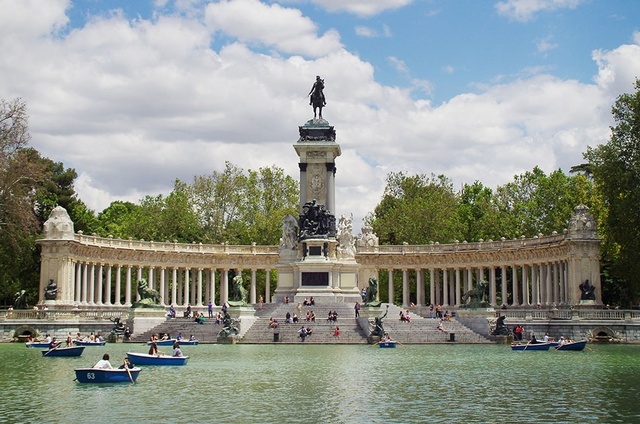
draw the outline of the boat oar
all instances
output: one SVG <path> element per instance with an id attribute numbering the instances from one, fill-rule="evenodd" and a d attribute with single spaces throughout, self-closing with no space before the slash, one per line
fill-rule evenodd
<path id="1" fill-rule="evenodd" d="M 130 380 L 132 384 L 135 384 L 135 382 L 129 369 L 127 365 L 125 363 L 125 368 L 128 374 Z"/>
<path id="2" fill-rule="evenodd" d="M 376 343 L 371 345 L 371 347 L 373 347 L 377 345 L 383 341 L 381 340 Z"/>
<path id="3" fill-rule="evenodd" d="M 525 351 L 531 342 L 530 340 L 526 345 L 524 349 L 521 351 Z"/>
<path id="4" fill-rule="evenodd" d="M 51 348 L 46 352 L 45 352 L 43 356 L 47 356 L 49 353 L 55 350 L 57 350 L 60 345 L 61 344 L 57 344 L 55 347 Z"/>

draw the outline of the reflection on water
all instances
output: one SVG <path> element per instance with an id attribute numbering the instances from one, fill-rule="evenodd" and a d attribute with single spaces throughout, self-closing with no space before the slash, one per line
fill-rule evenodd
<path id="1" fill-rule="evenodd" d="M 640 375 L 640 355 L 637 346 L 593 346 L 582 352 L 512 352 L 507 345 L 402 345 L 395 349 L 381 349 L 370 346 L 266 345 L 216 345 L 184 346 L 183 351 L 192 357 L 185 367 L 144 367 L 136 384 L 96 386 L 81 385 L 73 381 L 75 367 L 92 365 L 106 352 L 110 353 L 114 364 L 120 362 L 127 351 L 145 352 L 147 347 L 134 344 L 87 348 L 81 358 L 43 358 L 39 350 L 16 344 L 1 344 L 0 349 L 0 384 L 4 388 L 0 414 L 8 422 L 140 423 L 151 422 L 236 422 L 269 423 L 310 422 L 361 423 L 452 422 L 458 423 L 513 422 L 563 423 L 586 422 L 640 422 L 638 382 Z"/>

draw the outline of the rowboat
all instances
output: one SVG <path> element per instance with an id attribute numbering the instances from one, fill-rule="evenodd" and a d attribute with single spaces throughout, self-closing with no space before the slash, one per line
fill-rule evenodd
<path id="1" fill-rule="evenodd" d="M 550 343 L 545 343 L 543 342 L 541 343 L 516 344 L 512 344 L 511 347 L 513 351 L 548 351 L 550 347 Z"/>
<path id="2" fill-rule="evenodd" d="M 155 342 L 157 346 L 173 346 L 174 342 L 178 341 L 176 340 L 178 339 L 167 339 L 165 340 L 156 340 Z M 147 341 L 147 345 L 151 345 L 152 342 L 150 340 L 148 343 Z M 182 343 L 182 341 L 179 342 Z"/>
<path id="3" fill-rule="evenodd" d="M 104 346 L 106 345 L 106 341 L 93 341 L 95 342 L 89 341 L 77 341 L 74 343 L 78 346 Z"/>
<path id="4" fill-rule="evenodd" d="M 51 343 L 43 342 L 37 342 L 33 341 L 35 342 L 26 342 L 25 344 L 27 348 L 48 348 L 50 344 Z"/>
<path id="5" fill-rule="evenodd" d="M 127 352 L 127 356 L 130 362 L 135 365 L 165 365 L 174 366 L 185 365 L 190 357 L 188 356 L 175 357 L 168 355 L 155 355 L 140 353 Z"/>
<path id="6" fill-rule="evenodd" d="M 106 369 L 84 368 L 75 369 L 76 378 L 79 383 L 120 383 L 135 382 L 141 370 L 140 368 L 122 369 Z"/>
<path id="7" fill-rule="evenodd" d="M 199 341 L 197 340 L 180 340 L 179 343 L 182 346 L 195 346 L 199 345 Z"/>
<path id="8" fill-rule="evenodd" d="M 397 342 L 395 341 L 391 341 L 383 341 L 379 342 L 379 347 L 382 348 L 395 348 L 397 344 Z"/>
<path id="9" fill-rule="evenodd" d="M 561 350 L 566 351 L 579 351 L 583 350 L 586 346 L 587 342 L 586 340 L 581 340 L 583 341 L 568 342 L 563 344 L 556 347 L 556 350 L 561 351 Z"/>
<path id="10" fill-rule="evenodd" d="M 85 348 L 84 346 L 74 346 L 70 347 L 60 347 L 52 349 L 42 351 L 42 356 L 55 357 L 74 357 L 81 356 Z"/>

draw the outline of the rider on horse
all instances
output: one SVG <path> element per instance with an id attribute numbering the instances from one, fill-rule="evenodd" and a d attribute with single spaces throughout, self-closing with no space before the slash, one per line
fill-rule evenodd
<path id="1" fill-rule="evenodd" d="M 326 102 L 325 97 L 323 92 L 324 86 L 324 80 L 317 76 L 312 88 L 309 94 L 310 98 L 310 102 L 309 104 L 313 106 L 314 114 L 314 120 L 317 114 L 317 109 L 319 109 L 319 115 L 322 119 L 322 108 L 326 106 Z"/>

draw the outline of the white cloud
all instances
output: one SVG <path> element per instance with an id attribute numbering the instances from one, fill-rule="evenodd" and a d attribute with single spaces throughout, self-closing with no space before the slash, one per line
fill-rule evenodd
<path id="1" fill-rule="evenodd" d="M 533 18 L 534 15 L 542 11 L 551 11 L 559 9 L 574 9 L 587 0 L 505 0 L 497 3 L 495 7 L 500 15 L 506 16 L 517 21 L 527 21 Z"/>
<path id="2" fill-rule="evenodd" d="M 310 0 L 314 3 L 333 12 L 347 12 L 362 17 L 369 17 L 380 13 L 386 10 L 401 8 L 413 2 L 415 0 Z"/>
<path id="3" fill-rule="evenodd" d="M 43 155 L 77 170 L 76 192 L 92 209 L 101 210 L 114 200 L 137 200 L 144 196 L 170 192 L 175 177 L 190 183 L 193 176 L 223 169 L 226 160 L 246 169 L 277 165 L 294 178 L 298 178 L 297 157 L 292 146 L 298 139 L 298 127 L 313 116 L 306 97 L 317 74 L 326 80 L 327 107 L 323 114 L 335 128 L 343 154 L 336 161 L 336 215 L 354 213 L 356 232 L 363 216 L 378 204 L 386 176 L 390 171 L 447 175 L 458 186 L 478 180 L 493 188 L 538 165 L 547 172 L 581 163 L 586 146 L 607 141 L 611 102 L 621 93 L 632 91 L 634 78 L 640 74 L 640 45 L 632 44 L 592 52 L 599 69 L 592 84 L 552 77 L 542 69 L 524 70 L 521 74 L 477 89 L 475 94 L 461 94 L 435 107 L 426 99 L 417 99 L 412 89 L 431 90 L 430 82 L 411 78 L 404 62 L 396 57 L 388 59 L 409 78 L 411 87 L 406 89 L 383 85 L 375 80 L 373 65 L 319 36 L 314 23 L 289 8 L 261 6 L 257 13 L 292 24 L 278 36 L 267 34 L 271 28 L 227 29 L 238 40 L 214 51 L 210 45 L 213 32 L 237 25 L 249 26 L 257 14 L 244 8 L 252 2 L 241 0 L 232 8 L 228 1 L 207 9 L 207 20 L 158 16 L 152 21 L 141 19 L 130 21 L 117 14 L 96 19 L 64 36 L 55 33 L 66 21 L 64 14 L 68 2 L 46 2 L 53 7 L 42 17 L 25 2 L 14 2 L 11 14 L 0 14 L 0 32 L 9 25 L 24 29 L 0 39 L 0 92 L 4 98 L 22 97 L 27 101 L 33 145 Z M 285 34 L 303 34 L 311 46 L 331 46 L 318 56 L 302 53 L 288 57 L 253 51 L 252 42 L 261 42 L 283 51 Z M 237 16 L 247 11 L 252 17 Z"/>
<path id="4" fill-rule="evenodd" d="M 551 37 L 545 37 L 544 39 L 540 39 L 536 41 L 536 47 L 538 52 L 543 54 L 546 55 L 546 53 L 557 48 L 559 44 L 551 42 Z"/>
<path id="5" fill-rule="evenodd" d="M 213 28 L 237 39 L 242 42 L 251 43 L 255 42 L 274 47 L 285 53 L 294 54 L 300 54 L 310 57 L 320 57 L 342 49 L 340 38 L 336 31 L 330 30 L 321 36 L 317 37 L 317 27 L 309 18 L 302 16 L 301 12 L 296 9 L 283 7 L 277 4 L 267 5 L 257 0 L 221 0 L 220 2 L 209 4 L 206 9 L 206 22 Z"/>

